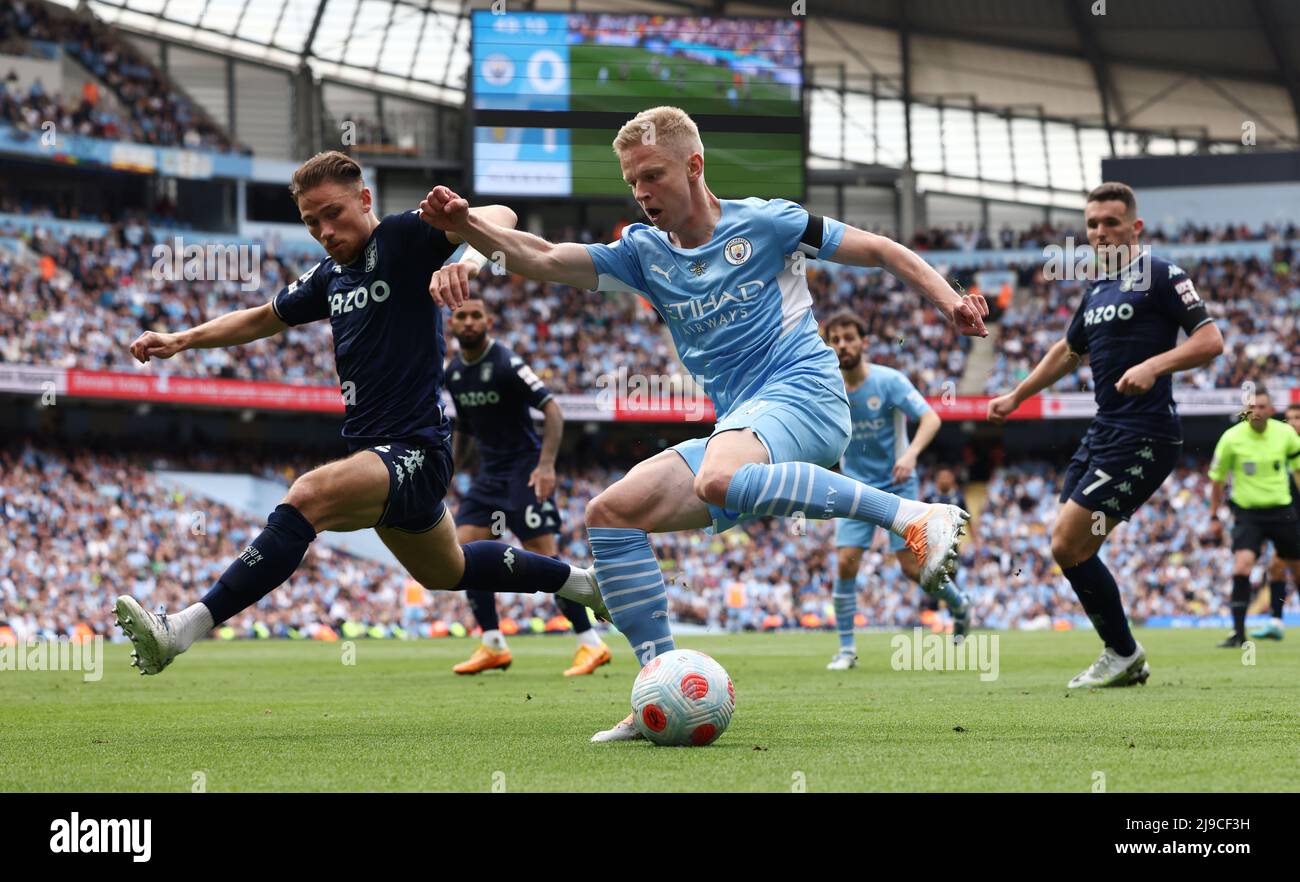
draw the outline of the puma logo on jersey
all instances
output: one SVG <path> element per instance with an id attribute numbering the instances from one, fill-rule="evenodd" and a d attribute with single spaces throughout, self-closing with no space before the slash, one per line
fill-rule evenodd
<path id="1" fill-rule="evenodd" d="M 651 264 L 650 268 L 652 272 L 657 273 L 663 276 L 666 284 L 671 284 L 670 272 L 662 268 L 655 264 Z"/>

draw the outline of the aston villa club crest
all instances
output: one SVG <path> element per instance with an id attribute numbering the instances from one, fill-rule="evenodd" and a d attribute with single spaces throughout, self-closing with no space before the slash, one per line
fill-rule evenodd
<path id="1" fill-rule="evenodd" d="M 737 266 L 744 264 L 752 254 L 753 247 L 749 240 L 743 237 L 734 237 L 728 241 L 724 247 L 724 256 L 728 263 Z"/>
<path id="2" fill-rule="evenodd" d="M 707 262 L 700 260 L 696 260 L 690 264 L 689 269 L 694 276 L 698 277 L 703 275 L 707 268 Z"/>
<path id="3" fill-rule="evenodd" d="M 483 364 L 480 373 L 480 382 L 487 383 L 491 381 L 493 370 L 493 365 L 490 361 Z"/>
<path id="4" fill-rule="evenodd" d="M 369 273 L 374 270 L 377 264 L 377 242 L 372 241 L 366 250 L 366 255 L 365 272 Z"/>

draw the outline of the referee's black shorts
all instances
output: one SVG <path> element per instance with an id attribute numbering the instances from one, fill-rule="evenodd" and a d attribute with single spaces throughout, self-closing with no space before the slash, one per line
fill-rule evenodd
<path id="1" fill-rule="evenodd" d="M 1234 516 L 1234 525 L 1232 535 L 1232 551 L 1251 550 L 1257 555 L 1261 552 L 1263 543 L 1267 541 L 1272 542 L 1277 556 L 1284 560 L 1300 560 L 1300 514 L 1294 504 L 1269 508 L 1255 509 L 1242 508 L 1234 504 L 1231 508 Z"/>

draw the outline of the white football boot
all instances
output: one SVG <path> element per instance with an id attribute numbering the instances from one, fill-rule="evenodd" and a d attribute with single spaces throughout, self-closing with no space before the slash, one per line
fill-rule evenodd
<path id="1" fill-rule="evenodd" d="M 132 665 L 140 670 L 141 675 L 156 675 L 169 665 L 181 651 L 178 646 L 177 637 L 169 622 L 166 614 L 154 614 L 143 609 L 133 597 L 123 595 L 118 597 L 115 606 L 116 622 L 133 644 Z"/>
<path id="2" fill-rule="evenodd" d="M 1121 657 L 1109 647 L 1105 647 L 1100 655 L 1089 668 L 1077 675 L 1069 682 L 1067 688 L 1093 688 L 1116 687 L 1145 684 L 1150 674 L 1150 668 L 1147 663 L 1144 648 L 1138 643 L 1135 652 L 1129 657 Z"/>
<path id="3" fill-rule="evenodd" d="M 626 718 L 610 729 L 598 732 L 591 737 L 590 741 L 596 743 L 641 740 L 645 737 L 636 728 L 633 714 L 629 714 Z"/>
<path id="4" fill-rule="evenodd" d="M 594 565 L 583 570 L 571 565 L 571 573 L 565 585 L 555 592 L 557 596 L 572 600 L 591 609 L 599 620 L 613 622 L 602 597 L 595 572 Z"/>
<path id="5" fill-rule="evenodd" d="M 826 665 L 826 670 L 839 671 L 847 670 L 856 667 L 858 658 L 855 652 L 848 650 L 841 650 L 832 658 L 831 662 Z"/>
<path id="6" fill-rule="evenodd" d="M 966 523 L 970 518 L 970 514 L 957 506 L 942 504 L 932 504 L 927 513 L 911 523 L 904 532 L 906 547 L 915 554 L 921 565 L 919 584 L 928 593 L 935 594 L 942 588 L 944 581 L 955 573 L 960 539 L 966 531 Z"/>

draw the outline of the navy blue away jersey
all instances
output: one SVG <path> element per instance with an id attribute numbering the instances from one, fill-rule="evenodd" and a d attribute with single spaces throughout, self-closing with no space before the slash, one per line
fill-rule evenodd
<path id="1" fill-rule="evenodd" d="M 455 355 L 446 368 L 446 386 L 455 403 L 458 429 L 472 435 L 479 444 L 483 473 L 497 473 L 521 469 L 530 472 L 537 464 L 541 443 L 529 412 L 530 407 L 540 409 L 552 396 L 543 383 L 521 358 L 493 339 L 483 354 L 474 362 L 466 362 L 460 352 Z"/>
<path id="2" fill-rule="evenodd" d="M 446 236 L 423 222 L 417 210 L 387 216 L 376 226 L 359 258 L 344 267 L 327 257 L 281 291 L 271 303 L 278 317 L 291 326 L 328 318 L 331 323 L 337 370 L 345 404 L 343 436 L 352 451 L 395 440 L 426 445 L 447 442 L 450 425 L 439 404 L 445 349 L 441 315 L 428 293 L 429 279 L 455 249 Z"/>
<path id="3" fill-rule="evenodd" d="M 947 494 L 934 490 L 923 500 L 928 503 L 935 504 L 953 505 L 968 511 L 966 501 L 963 494 L 958 488 Z"/>
<path id="4" fill-rule="evenodd" d="M 1072 352 L 1089 354 L 1097 407 L 1096 423 L 1107 427 L 1168 440 L 1181 440 L 1181 429 L 1172 395 L 1172 375 L 1159 376 L 1147 394 L 1136 396 L 1121 395 L 1114 386 L 1128 369 L 1174 347 L 1180 328 L 1190 334 L 1212 320 L 1192 281 L 1180 267 L 1156 257 L 1143 258 L 1120 277 L 1095 281 L 1084 294 L 1066 333 L 1066 340 Z M 1139 271 L 1142 261 L 1150 261 L 1143 271 Z"/>

